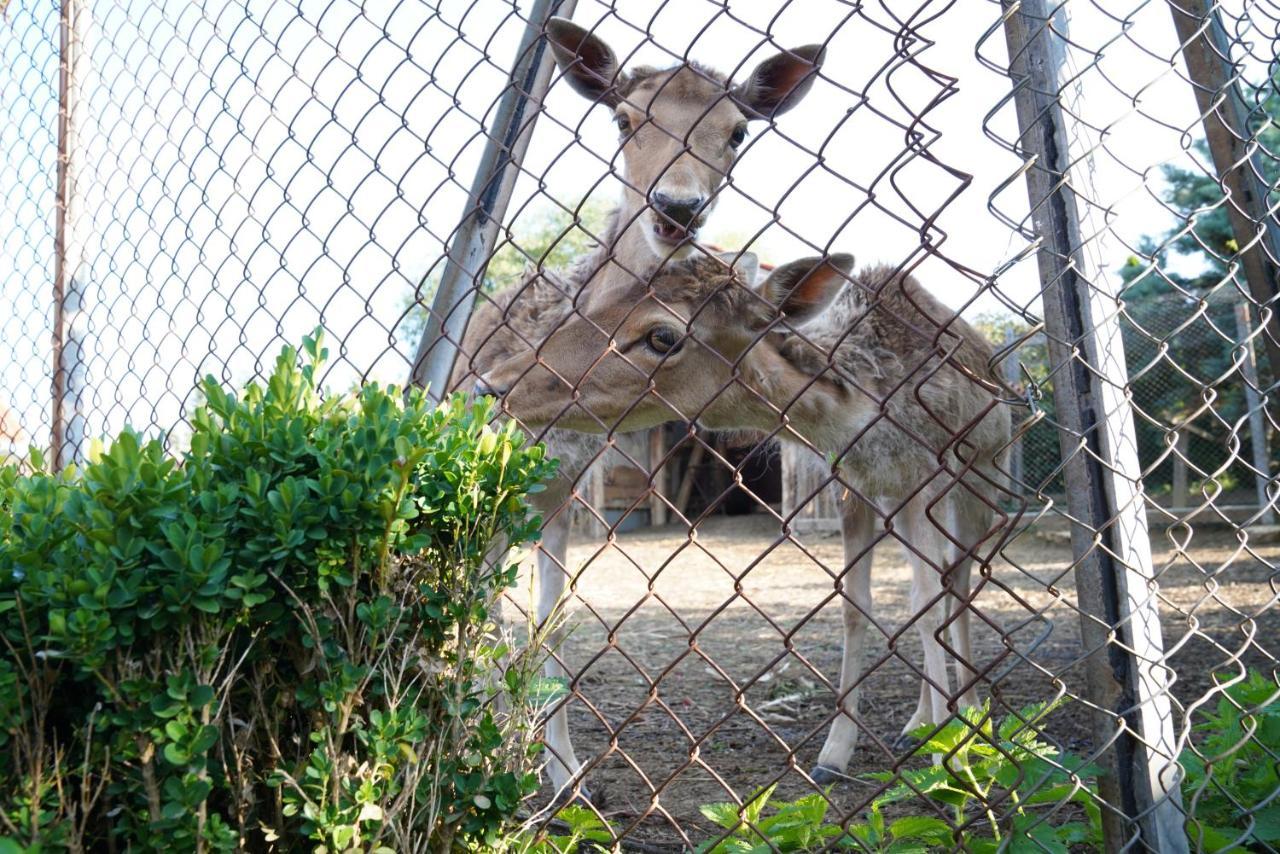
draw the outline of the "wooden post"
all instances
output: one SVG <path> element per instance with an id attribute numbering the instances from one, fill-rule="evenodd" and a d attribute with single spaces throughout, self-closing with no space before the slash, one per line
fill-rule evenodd
<path id="1" fill-rule="evenodd" d="M 57 145 L 55 210 L 52 354 L 52 374 L 49 464 L 54 471 L 61 469 L 75 449 L 68 447 L 66 418 L 68 369 L 66 361 L 68 253 L 69 249 L 69 212 L 71 185 L 72 90 L 76 46 L 75 29 L 77 12 L 74 0 L 62 0 L 60 7 L 59 32 L 59 107 L 57 123 Z"/>
<path id="2" fill-rule="evenodd" d="M 1188 430 L 1182 429 L 1178 434 L 1175 446 L 1176 452 L 1173 458 L 1172 499 L 1172 508 L 1180 510 L 1189 508 L 1188 467 L 1187 456 L 1189 452 L 1190 434 Z"/>
<path id="3" fill-rule="evenodd" d="M 665 526 L 668 521 L 668 506 L 666 502 L 668 480 L 667 476 L 668 468 L 664 465 L 666 455 L 665 426 L 657 426 L 649 430 L 649 449 L 650 489 L 648 502 L 650 513 L 650 526 Z"/>
<path id="4" fill-rule="evenodd" d="M 697 473 L 697 468 L 701 464 L 706 448 L 702 441 L 695 437 L 675 503 L 675 509 L 679 514 L 687 519 L 687 511 Z"/>
<path id="5" fill-rule="evenodd" d="M 1113 808 L 1102 810 L 1104 843 L 1107 852 L 1147 850 L 1178 854 L 1189 850 L 1177 780 L 1181 777 L 1158 612 L 1157 583 L 1154 578 L 1131 405 L 1125 394 L 1128 382 L 1114 284 L 1107 278 L 1104 265 L 1091 260 L 1083 234 L 1100 234 L 1100 229 L 1082 229 L 1075 197 L 1087 187 L 1088 154 L 1072 150 L 1072 141 L 1088 128 L 1067 125 L 1066 112 L 1081 107 L 1076 98 L 1064 108 L 1073 86 L 1064 55 L 1067 35 L 1066 6 L 1043 0 L 1003 0 L 1004 24 L 1019 132 L 1016 149 L 1024 161 L 1032 224 L 1021 232 L 1037 244 L 1044 316 L 1071 527 L 1076 593 L 1084 648 L 1087 697 L 1094 711 L 1092 725 L 1101 797 Z"/>
<path id="6" fill-rule="evenodd" d="M 599 536 L 603 536 L 607 534 L 609 527 L 608 520 L 606 516 L 605 487 L 607 463 L 607 453 L 591 465 L 588 472 L 588 504 L 595 513 L 589 514 L 591 519 L 590 529 Z"/>
<path id="7" fill-rule="evenodd" d="M 782 516 L 790 520 L 791 529 L 798 533 L 813 531 L 830 531 L 840 528 L 842 486 L 826 481 L 829 468 L 825 469 L 815 452 L 804 446 L 786 441 L 781 448 L 782 484 Z"/>
<path id="8" fill-rule="evenodd" d="M 1173 467 L 1171 509 L 1180 510 L 1189 509 L 1188 468 L 1187 456 L 1189 452 L 1190 434 L 1188 430 L 1184 429 L 1179 431 L 1175 446 L 1176 452 L 1173 456 Z"/>
<path id="9" fill-rule="evenodd" d="M 1036 486 L 1025 484 L 1024 445 L 1022 435 L 1018 435 L 1009 450 L 1008 459 L 1008 472 L 1015 490 L 1019 496 L 1035 492 Z M 1004 362 L 1005 381 L 1010 388 L 1018 388 L 1021 382 L 1020 365 L 1018 359 L 1011 353 Z M 1010 328 L 1006 336 L 1005 346 L 1010 347 L 1020 337 L 1014 329 Z"/>
<path id="10" fill-rule="evenodd" d="M 1244 389 L 1250 433 L 1251 459 L 1254 476 L 1256 498 L 1261 512 L 1258 521 L 1263 524 L 1274 524 L 1276 517 L 1274 502 L 1269 490 L 1271 484 L 1270 461 L 1266 420 L 1264 414 L 1264 399 L 1259 393 L 1259 381 L 1249 307 L 1245 302 L 1239 302 L 1234 306 L 1237 335 L 1244 351 L 1240 369 L 1244 380 Z"/>

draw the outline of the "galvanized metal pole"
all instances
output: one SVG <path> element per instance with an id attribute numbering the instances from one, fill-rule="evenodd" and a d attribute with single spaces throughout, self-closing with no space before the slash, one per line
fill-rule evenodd
<path id="1" fill-rule="evenodd" d="M 60 9 L 59 110 L 58 115 L 55 208 L 52 355 L 52 390 L 50 428 L 50 449 L 48 464 L 55 470 L 62 468 L 66 436 L 65 410 L 67 391 L 67 368 L 65 362 L 67 256 L 68 246 L 68 215 L 70 184 L 71 87 L 74 56 L 74 0 L 62 0 Z"/>
<path id="2" fill-rule="evenodd" d="M 410 383 L 429 386 L 431 398 L 441 400 L 444 395 L 483 275 L 492 254 L 512 192 L 550 81 L 553 64 L 543 36 L 546 22 L 554 14 L 571 17 L 577 0 L 534 0 L 506 88 L 488 132 L 486 145 L 472 182 L 466 209 L 447 249 L 446 263 L 417 351 L 411 373 Z"/>
<path id="3" fill-rule="evenodd" d="M 1246 303 L 1240 302 L 1234 306 L 1237 335 L 1244 350 L 1241 365 L 1251 441 L 1251 462 L 1254 469 L 1255 492 L 1260 512 L 1257 521 L 1266 525 L 1274 524 L 1276 517 L 1273 497 L 1269 490 L 1272 482 L 1263 397 L 1258 393 L 1259 383 L 1249 307 Z"/>
<path id="4" fill-rule="evenodd" d="M 1097 759 L 1107 770 L 1098 781 L 1103 799 L 1118 810 L 1103 810 L 1105 848 L 1109 851 L 1144 849 L 1175 854 L 1188 850 L 1178 787 L 1177 751 L 1158 613 L 1132 414 L 1125 392 L 1127 375 L 1118 322 L 1116 294 L 1101 265 L 1092 263 L 1085 248 L 1075 197 L 1085 183 L 1080 173 L 1088 154 L 1069 150 L 1071 138 L 1062 99 L 1071 95 L 1065 56 L 1066 20 L 1061 4 L 1055 10 L 1044 0 L 1002 1 L 1018 125 L 1020 152 L 1028 162 L 1026 177 L 1042 287 L 1043 307 L 1066 484 L 1082 640 L 1089 653 L 1086 676 Z"/>
<path id="5" fill-rule="evenodd" d="M 1170 0 L 1170 7 L 1218 180 L 1226 196 L 1226 212 L 1239 249 L 1237 258 L 1264 327 L 1263 338 L 1271 373 L 1268 386 L 1274 385 L 1280 375 L 1280 300 L 1276 300 L 1280 281 L 1280 221 L 1269 202 L 1270 189 L 1263 170 L 1258 141 L 1249 128 L 1250 111 L 1239 86 L 1241 72 L 1231 58 L 1229 38 L 1221 22 L 1216 3 L 1212 6 L 1205 0 Z"/>

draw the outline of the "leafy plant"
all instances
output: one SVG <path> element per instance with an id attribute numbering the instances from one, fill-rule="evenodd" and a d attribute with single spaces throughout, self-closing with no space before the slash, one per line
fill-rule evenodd
<path id="1" fill-rule="evenodd" d="M 503 849 L 510 854 L 584 854 L 588 852 L 605 852 L 617 836 L 615 830 L 590 809 L 573 803 L 561 808 L 556 815 L 556 823 L 565 826 L 565 832 L 536 831 L 527 829 L 514 836 Z"/>
<path id="2" fill-rule="evenodd" d="M 515 579 L 515 566 L 494 561 L 495 545 L 525 543 L 539 530 L 523 499 L 554 470 L 539 447 L 525 447 L 516 428 L 492 429 L 486 403 L 432 405 L 422 393 L 370 385 L 348 395 L 319 395 L 314 380 L 325 356 L 317 338 L 307 338 L 302 356 L 286 348 L 266 383 L 237 396 L 206 379 L 187 454 L 175 459 L 158 443 L 125 431 L 79 472 L 29 474 L 0 468 L 0 755 L 0 832 L 22 847 L 213 851 L 252 847 L 442 851 L 491 843 L 502 835 L 520 802 L 536 785 L 533 705 L 527 701 L 538 663 L 535 642 L 515 646 L 493 619 L 497 598 Z"/>
<path id="3" fill-rule="evenodd" d="M 1100 844 L 1100 817 L 1095 794 L 1081 778 L 1099 771 L 1040 739 L 1038 726 L 1058 703 L 1036 704 L 1006 717 L 996 728 L 987 703 L 966 709 L 939 729 L 927 724 L 911 734 L 922 741 L 917 753 L 941 755 L 943 763 L 919 769 L 868 774 L 869 778 L 886 783 L 900 778 L 901 782 L 875 799 L 873 808 L 920 798 L 933 803 L 940 814 L 947 814 L 951 824 L 959 829 L 964 845 L 973 852 L 995 851 L 1004 843 L 1012 850 L 1065 851 L 1073 844 Z M 1074 801 L 1083 810 L 1085 820 L 1052 824 L 1044 810 Z M 975 832 L 979 826 L 990 834 Z"/>
<path id="4" fill-rule="evenodd" d="M 794 852 L 811 850 L 832 843 L 845 832 L 840 826 L 824 823 L 830 801 L 822 794 L 814 794 L 789 802 L 771 802 L 775 784 L 753 794 L 744 804 L 716 803 L 699 807 L 702 814 L 718 826 L 730 832 L 727 838 L 702 844 L 697 850 L 709 854 L 735 854 L 739 852 L 770 851 Z M 771 814 L 765 815 L 766 808 L 772 809 Z"/>
<path id="5" fill-rule="evenodd" d="M 1274 679 L 1252 670 L 1244 678 L 1222 675 L 1215 677 L 1221 692 L 1215 711 L 1208 712 L 1193 728 L 1200 736 L 1196 745 L 1183 751 L 1179 761 L 1186 773 L 1182 788 L 1184 805 L 1190 816 L 1187 824 L 1188 836 L 1196 849 L 1213 852 L 1250 847 L 1268 851 L 1280 846 L 1280 726 L 1280 691 Z"/>
<path id="6" fill-rule="evenodd" d="M 866 822 L 843 825 L 828 823 L 826 819 L 830 804 L 827 793 L 805 796 L 793 801 L 771 801 L 776 784 L 757 792 L 741 806 L 731 803 L 718 803 L 701 807 L 701 813 L 718 826 L 730 832 L 727 837 L 701 845 L 697 851 L 709 854 L 741 854 L 761 852 L 802 852 L 833 849 L 844 849 L 902 854 L 927 851 L 929 847 L 949 846 L 952 838 L 951 828 L 941 819 L 926 817 L 907 817 L 887 823 L 878 805 L 872 803 Z"/>
<path id="7" fill-rule="evenodd" d="M 986 705 L 964 711 L 939 729 L 927 724 L 911 734 L 922 742 L 917 753 L 944 756 L 943 764 L 903 771 L 868 774 L 869 779 L 894 784 L 871 802 L 864 821 L 837 824 L 826 821 L 830 803 L 825 794 L 814 794 L 789 802 L 772 802 L 773 786 L 757 792 L 743 804 L 719 803 L 701 807 L 702 814 L 729 833 L 698 848 L 707 854 L 741 854 L 772 851 L 791 852 L 844 849 L 895 854 L 920 854 L 932 850 L 957 848 L 977 852 L 998 850 L 1066 852 L 1071 845 L 1100 845 L 1100 816 L 1093 792 L 1080 778 L 1098 770 L 1073 757 L 1060 755 L 1056 748 L 1039 739 L 1037 725 L 1054 709 L 1054 704 L 1037 704 L 1007 717 L 995 727 Z M 891 820 L 883 814 L 886 806 L 924 801 L 931 806 L 932 814 L 906 816 Z M 1079 805 L 1085 820 L 1051 823 L 1049 809 L 1073 802 Z"/>

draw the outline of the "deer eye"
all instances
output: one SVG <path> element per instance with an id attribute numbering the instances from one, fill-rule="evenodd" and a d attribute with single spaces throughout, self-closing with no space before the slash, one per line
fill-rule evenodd
<path id="1" fill-rule="evenodd" d="M 615 115 L 614 120 L 621 134 L 625 135 L 630 133 L 632 128 L 630 119 L 626 114 L 620 113 Z"/>
<path id="2" fill-rule="evenodd" d="M 651 329 L 646 338 L 646 346 L 657 354 L 664 355 L 671 354 L 679 351 L 684 343 L 682 336 L 673 328 L 666 326 L 658 326 Z"/>
<path id="3" fill-rule="evenodd" d="M 729 142 L 731 148 L 736 149 L 742 145 L 746 138 L 747 134 L 747 128 L 743 125 L 738 125 L 732 132 Z"/>

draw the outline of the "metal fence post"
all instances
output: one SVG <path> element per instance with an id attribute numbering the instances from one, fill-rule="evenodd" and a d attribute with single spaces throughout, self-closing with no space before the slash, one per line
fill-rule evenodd
<path id="1" fill-rule="evenodd" d="M 466 208 L 446 252 L 446 264 L 414 358 L 410 383 L 429 386 L 431 398 L 439 401 L 444 395 L 484 272 L 491 256 L 525 154 L 550 81 L 553 64 L 543 35 L 547 20 L 554 14 L 572 16 L 577 0 L 537 0 L 533 3 L 513 64 L 510 78 L 487 134 L 487 140 L 470 189 Z"/>
<path id="2" fill-rule="evenodd" d="M 1226 211 L 1239 248 L 1238 259 L 1251 294 L 1261 313 L 1260 320 L 1271 376 L 1267 386 L 1275 384 L 1280 367 L 1280 303 L 1276 298 L 1280 271 L 1280 222 L 1269 204 L 1270 189 L 1258 155 L 1258 144 L 1248 125 L 1249 110 L 1237 83 L 1241 74 L 1231 59 L 1230 42 L 1215 5 L 1211 7 L 1205 0 L 1170 0 L 1170 7 L 1218 180 L 1226 197 Z"/>
<path id="3" fill-rule="evenodd" d="M 1025 161 L 1032 227 L 1026 234 L 1036 241 L 1056 412 L 1062 450 L 1082 639 L 1089 656 L 1086 667 L 1088 700 L 1093 706 L 1094 750 L 1106 771 L 1098 782 L 1103 799 L 1114 808 L 1103 807 L 1105 850 L 1188 851 L 1177 783 L 1180 776 L 1158 614 L 1132 414 L 1125 392 L 1127 377 L 1114 289 L 1087 254 L 1075 198 L 1083 182 L 1072 185 L 1072 173 L 1086 158 L 1068 151 L 1070 135 L 1061 101 L 1070 86 L 1065 60 L 1066 21 L 1062 9 L 1042 0 L 1003 0 L 1004 23 L 1019 131 L 1018 148 Z"/>

